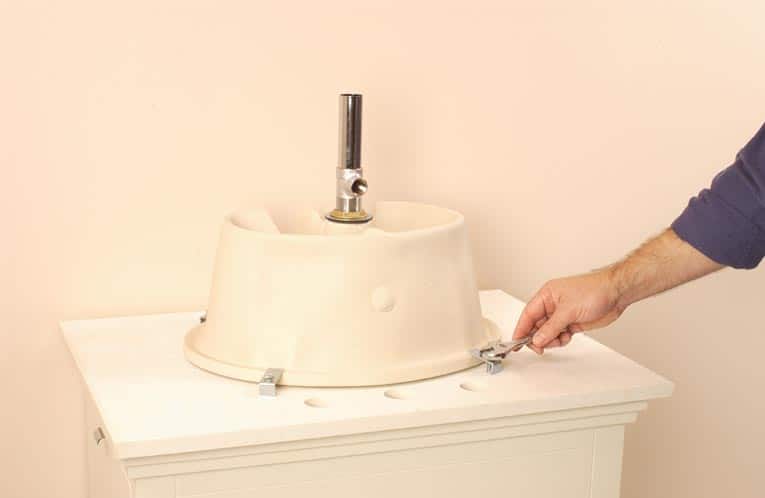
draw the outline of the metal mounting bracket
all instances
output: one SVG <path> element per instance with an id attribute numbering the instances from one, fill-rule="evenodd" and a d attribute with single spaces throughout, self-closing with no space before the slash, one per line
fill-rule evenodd
<path id="1" fill-rule="evenodd" d="M 259 394 L 260 396 L 271 397 L 275 397 L 277 394 L 276 389 L 277 385 L 281 378 L 283 373 L 283 369 L 273 368 L 267 368 L 258 384 Z"/>
<path id="2" fill-rule="evenodd" d="M 470 350 L 471 355 L 485 363 L 487 372 L 492 375 L 499 373 L 504 369 L 502 361 L 510 352 L 517 351 L 530 342 L 533 336 L 529 336 L 521 339 L 506 342 L 496 341 L 491 342 L 484 347 Z"/>
<path id="3" fill-rule="evenodd" d="M 93 432 L 93 436 L 96 446 L 102 446 L 102 445 L 106 438 L 105 434 L 102 428 L 101 427 L 97 427 Z"/>

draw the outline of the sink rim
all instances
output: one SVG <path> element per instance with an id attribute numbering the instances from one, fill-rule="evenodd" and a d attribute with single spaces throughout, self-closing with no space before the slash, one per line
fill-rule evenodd
<path id="1" fill-rule="evenodd" d="M 425 237 L 429 235 L 452 230 L 465 224 L 464 215 L 455 210 L 430 204 L 408 201 L 380 201 L 375 204 L 375 212 L 379 206 L 390 205 L 397 205 L 402 207 L 423 208 L 441 211 L 453 218 L 449 221 L 435 225 L 398 231 L 387 231 L 375 225 L 374 219 L 368 224 L 360 224 L 355 226 L 361 228 L 359 231 L 350 231 L 346 233 L 330 233 L 326 234 L 312 233 L 279 232 L 275 233 L 242 226 L 235 218 L 245 212 L 261 210 L 270 215 L 269 210 L 264 207 L 253 209 L 247 209 L 234 211 L 225 216 L 224 222 L 236 230 L 247 234 L 251 236 L 276 239 L 325 240 L 333 240 L 351 237 L 377 237 L 410 238 Z M 324 223 L 333 223 L 324 219 L 323 214 L 318 210 L 312 210 Z"/>

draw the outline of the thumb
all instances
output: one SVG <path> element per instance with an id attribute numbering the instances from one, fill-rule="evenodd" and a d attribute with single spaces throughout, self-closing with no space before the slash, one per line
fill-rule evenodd
<path id="1" fill-rule="evenodd" d="M 552 315 L 539 329 L 533 336 L 533 345 L 541 349 L 559 336 L 573 321 L 570 312 L 558 309 Z"/>

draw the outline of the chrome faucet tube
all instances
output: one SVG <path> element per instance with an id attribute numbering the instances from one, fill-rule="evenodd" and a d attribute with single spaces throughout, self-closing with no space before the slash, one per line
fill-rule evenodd
<path id="1" fill-rule="evenodd" d="M 339 131 L 338 164 L 336 170 L 336 202 L 335 209 L 326 215 L 327 220 L 344 223 L 363 223 L 371 220 L 372 216 L 363 210 L 361 198 L 368 189 L 368 185 L 363 176 L 361 165 L 362 95 L 358 94 L 341 94 L 339 100 Z"/>
<path id="2" fill-rule="evenodd" d="M 341 94 L 339 98 L 339 136 L 338 169 L 359 169 L 361 166 L 361 138 L 362 116 L 362 95 L 358 94 Z"/>

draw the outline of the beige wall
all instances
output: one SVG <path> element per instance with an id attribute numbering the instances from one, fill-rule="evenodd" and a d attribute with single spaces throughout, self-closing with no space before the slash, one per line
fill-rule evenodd
<path id="1" fill-rule="evenodd" d="M 710 180 L 765 119 L 765 5 L 759 1 L 610 2 L 560 1 L 415 5 L 409 2 L 383 7 L 361 7 L 362 2 L 211 2 L 42 2 L 0 1 L 0 230 L 0 310 L 0 497 L 84 496 L 84 430 L 77 378 L 56 327 L 59 319 L 201 308 L 205 301 L 219 222 L 224 213 L 242 204 L 281 198 L 331 199 L 335 158 L 336 94 L 343 89 L 366 94 L 365 163 L 375 198 L 419 200 L 457 208 L 468 216 L 482 287 L 501 287 L 525 299 L 546 279 L 606 264 L 671 222 L 691 194 Z M 765 369 L 759 361 L 765 341 L 761 312 L 765 280 L 763 271 L 727 272 L 636 306 L 598 339 L 677 382 L 675 397 L 654 404 L 628 432 L 624 479 L 624 497 L 754 497 L 765 485 L 759 459 L 765 439 Z"/>

